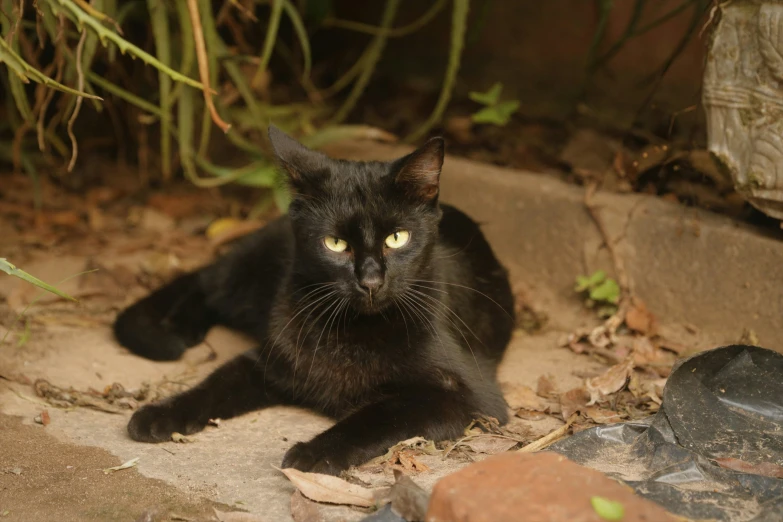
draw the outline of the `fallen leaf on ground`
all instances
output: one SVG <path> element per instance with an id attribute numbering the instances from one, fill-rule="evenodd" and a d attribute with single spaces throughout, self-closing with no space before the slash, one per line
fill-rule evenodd
<path id="1" fill-rule="evenodd" d="M 414 482 L 411 478 L 396 470 L 394 473 L 395 479 L 395 484 L 391 487 L 390 492 L 391 506 L 395 513 L 402 517 L 405 520 L 411 522 L 424 522 L 429 502 L 429 494 Z"/>
<path id="2" fill-rule="evenodd" d="M 51 421 L 50 416 L 48 412 L 48 410 L 43 410 L 40 415 L 41 422 L 40 423 L 44 426 L 45 426 L 49 425 Z"/>
<path id="3" fill-rule="evenodd" d="M 732 458 L 720 458 L 714 460 L 718 465 L 724 468 L 745 473 L 760 475 L 768 477 L 783 479 L 783 467 L 770 462 L 766 462 L 755 464 Z"/>
<path id="4" fill-rule="evenodd" d="M 536 412 L 524 409 L 520 409 L 515 412 L 516 417 L 526 420 L 534 421 L 541 420 L 547 417 L 547 415 L 540 412 Z"/>
<path id="5" fill-rule="evenodd" d="M 540 396 L 546 398 L 554 398 L 558 395 L 557 388 L 555 384 L 555 378 L 550 374 L 540 376 L 537 382 L 537 386 L 536 393 Z"/>
<path id="6" fill-rule="evenodd" d="M 584 387 L 580 387 L 569 390 L 560 396 L 560 403 L 562 411 L 562 415 L 563 419 L 567 419 L 574 413 L 578 411 L 582 411 L 587 405 L 590 400 L 590 395 Z"/>
<path id="7" fill-rule="evenodd" d="M 476 453 L 488 454 L 491 455 L 508 451 L 513 447 L 518 444 L 517 440 L 512 439 L 505 437 L 501 437 L 493 435 L 480 435 L 464 442 L 460 445 L 466 446 Z"/>
<path id="8" fill-rule="evenodd" d="M 440 453 L 433 441 L 428 440 L 422 437 L 415 437 L 399 442 L 392 447 L 383 455 L 374 459 L 366 464 L 375 465 L 387 463 L 393 463 L 397 461 L 399 453 L 403 450 L 408 448 L 416 450 L 429 455 L 435 455 Z"/>
<path id="9" fill-rule="evenodd" d="M 290 507 L 291 515 L 294 521 L 295 522 L 324 522 L 325 520 L 317 505 L 303 496 L 301 492 L 298 490 L 291 495 Z"/>
<path id="10" fill-rule="evenodd" d="M 140 459 L 141 458 L 137 457 L 123 463 L 123 464 L 105 469 L 103 470 L 105 474 L 110 474 L 110 473 L 126 469 L 133 467 L 137 465 Z"/>
<path id="11" fill-rule="evenodd" d="M 594 404 L 598 401 L 622 389 L 626 384 L 634 368 L 634 360 L 629 358 L 625 361 L 615 365 L 608 369 L 603 375 L 586 380 L 585 388 L 591 396 L 588 405 Z"/>
<path id="12" fill-rule="evenodd" d="M 363 507 L 371 507 L 375 505 L 374 495 L 371 489 L 355 485 L 337 477 L 313 473 L 307 473 L 291 468 L 286 469 L 279 469 L 307 498 L 319 502 L 344 505 L 353 505 Z"/>
<path id="13" fill-rule="evenodd" d="M 219 522 L 266 522 L 261 517 L 249 513 L 243 512 L 222 512 L 214 508 L 213 509 Z"/>
<path id="14" fill-rule="evenodd" d="M 626 313 L 625 322 L 628 328 L 644 335 L 652 335 L 655 331 L 656 323 L 655 318 L 640 299 L 634 297 L 631 306 Z"/>
<path id="15" fill-rule="evenodd" d="M 620 422 L 624 419 L 618 412 L 596 406 L 587 406 L 584 410 L 584 414 L 594 422 L 597 424 L 608 424 Z"/>
<path id="16" fill-rule="evenodd" d="M 400 465 L 404 470 L 420 472 L 430 471 L 429 467 L 416 458 L 416 456 L 412 450 L 403 450 L 397 453 L 397 459 Z"/>
<path id="17" fill-rule="evenodd" d="M 542 412 L 546 411 L 548 406 L 530 387 L 519 384 L 511 384 L 505 383 L 501 385 L 506 400 L 509 406 L 514 409 L 518 409 L 523 408 L 527 410 Z"/>

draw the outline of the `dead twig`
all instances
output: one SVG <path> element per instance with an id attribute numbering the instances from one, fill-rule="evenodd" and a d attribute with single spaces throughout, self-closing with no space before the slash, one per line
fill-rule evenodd
<path id="1" fill-rule="evenodd" d="M 198 8 L 197 0 L 188 0 L 188 10 L 190 15 L 195 45 L 200 77 L 201 81 L 204 86 L 203 92 L 204 100 L 213 121 L 225 134 L 230 130 L 231 125 L 223 120 L 218 113 L 214 104 L 212 97 L 212 91 L 209 76 L 209 67 L 206 47 L 201 20 Z"/>
<path id="2" fill-rule="evenodd" d="M 573 413 L 568 419 L 564 425 L 535 441 L 534 441 L 518 450 L 518 452 L 535 452 L 543 449 L 565 436 L 573 423 L 575 422 L 579 415 L 578 413 Z"/>
<path id="3" fill-rule="evenodd" d="M 586 188 L 584 200 L 584 204 L 596 226 L 611 257 L 620 290 L 620 298 L 616 312 L 590 334 L 591 339 L 605 335 L 611 337 L 623 322 L 629 307 L 630 295 L 629 281 L 622 258 L 617 254 L 615 242 L 611 239 L 601 216 L 598 208 L 593 202 L 593 197 L 597 188 L 597 182 L 591 182 Z"/>

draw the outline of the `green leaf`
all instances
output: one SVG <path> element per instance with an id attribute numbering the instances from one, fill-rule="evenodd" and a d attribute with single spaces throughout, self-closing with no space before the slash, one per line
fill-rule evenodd
<path id="1" fill-rule="evenodd" d="M 519 101 L 513 100 L 499 103 L 485 108 L 472 115 L 472 121 L 476 123 L 488 123 L 500 126 L 505 126 L 510 120 L 511 115 L 518 110 L 520 105 Z"/>
<path id="2" fill-rule="evenodd" d="M 469 92 L 469 98 L 478 103 L 489 106 L 495 105 L 498 101 L 503 88 L 503 84 L 497 81 L 489 90 L 484 93 L 476 91 Z"/>
<path id="3" fill-rule="evenodd" d="M 599 270 L 588 276 L 578 276 L 575 291 L 582 292 L 593 288 L 603 282 L 606 278 L 606 274 L 603 270 Z"/>
<path id="4" fill-rule="evenodd" d="M 593 300 L 606 302 L 614 304 L 619 303 L 620 291 L 619 285 L 612 279 L 606 279 L 604 282 L 597 286 L 593 287 L 590 291 L 589 297 Z"/>
<path id="5" fill-rule="evenodd" d="M 621 503 L 609 500 L 605 498 L 597 496 L 593 496 L 591 499 L 591 504 L 597 515 L 603 519 L 609 521 L 621 521 L 624 516 L 624 508 Z"/>
<path id="6" fill-rule="evenodd" d="M 274 190 L 273 194 L 274 200 L 277 206 L 281 212 L 287 212 L 289 206 L 292 198 L 289 190 L 286 185 L 281 183 Z"/>
<path id="7" fill-rule="evenodd" d="M 9 262 L 4 258 L 0 258 L 0 270 L 8 274 L 16 277 L 50 292 L 66 299 L 76 301 L 76 299 L 48 284 L 18 268 Z"/>

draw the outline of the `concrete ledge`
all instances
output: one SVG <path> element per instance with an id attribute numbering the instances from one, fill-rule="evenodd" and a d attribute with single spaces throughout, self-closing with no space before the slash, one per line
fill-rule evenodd
<path id="1" fill-rule="evenodd" d="M 745 328 L 753 329 L 765 347 L 783 351 L 783 242 L 754 228 L 702 210 L 689 208 L 654 197 L 634 194 L 598 193 L 593 198 L 628 275 L 632 289 L 663 323 L 693 325 L 699 330 L 699 345 L 736 342 Z M 484 229 L 497 253 L 510 270 L 515 281 L 529 287 L 535 302 L 547 304 L 570 305 L 569 314 L 578 314 L 579 304 L 573 292 L 575 276 L 602 268 L 612 273 L 612 264 L 597 228 L 584 204 L 584 189 L 547 176 L 498 167 L 448 156 L 442 176 L 442 199 L 459 207 L 484 224 Z M 390 159 L 407 153 L 411 148 L 371 143 L 350 143 L 332 147 L 327 152 L 337 157 L 360 159 Z"/>

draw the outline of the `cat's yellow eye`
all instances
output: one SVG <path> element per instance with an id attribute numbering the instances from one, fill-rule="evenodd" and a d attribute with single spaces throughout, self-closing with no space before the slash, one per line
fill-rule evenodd
<path id="1" fill-rule="evenodd" d="M 404 230 L 400 230 L 390 235 L 385 239 L 385 243 L 387 247 L 394 249 L 398 249 L 402 247 L 408 243 L 410 237 L 410 233 Z"/>
<path id="2" fill-rule="evenodd" d="M 348 244 L 346 241 L 336 237 L 330 236 L 324 237 L 324 243 L 327 248 L 332 251 L 338 253 L 344 252 L 348 248 Z"/>

